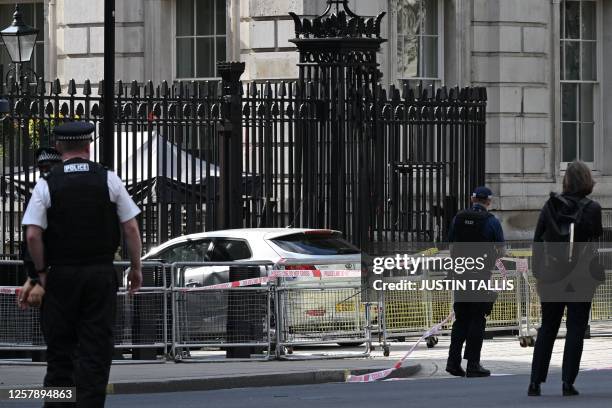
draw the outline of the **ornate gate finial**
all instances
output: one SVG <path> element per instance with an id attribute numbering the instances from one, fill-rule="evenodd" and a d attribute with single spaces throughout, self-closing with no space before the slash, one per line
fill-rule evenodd
<path id="1" fill-rule="evenodd" d="M 302 19 L 293 12 L 288 13 L 294 19 L 296 38 L 337 38 L 342 37 L 365 38 L 381 38 L 381 22 L 386 13 L 382 12 L 375 17 L 364 17 L 356 14 L 348 7 L 348 0 L 327 0 L 327 7 L 323 14 L 312 19 L 306 18 Z M 335 12 L 331 11 L 335 4 Z"/>
<path id="2" fill-rule="evenodd" d="M 348 16 L 353 17 L 359 17 L 349 8 L 348 4 L 348 0 L 327 0 L 327 7 L 323 14 L 319 16 L 319 18 L 323 17 L 328 14 L 331 10 L 334 4 L 335 4 L 336 8 L 336 14 L 339 14 L 340 10 L 340 5 L 342 5 L 345 12 Z"/>

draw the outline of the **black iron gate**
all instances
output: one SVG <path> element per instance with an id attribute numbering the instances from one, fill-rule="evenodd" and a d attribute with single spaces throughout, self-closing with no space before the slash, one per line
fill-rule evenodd
<path id="1" fill-rule="evenodd" d="M 312 20 L 293 16 L 296 26 L 296 42 L 300 56 L 298 80 L 285 82 L 240 82 L 243 63 L 219 63 L 220 82 L 178 82 L 171 84 L 117 83 L 114 167 L 143 211 L 139 219 L 146 249 L 181 234 L 233 227 L 295 227 L 336 228 L 365 250 L 378 251 L 397 243 L 444 241 L 452 215 L 469 201 L 470 190 L 484 182 L 486 92 L 484 88 L 381 87 L 376 55 L 383 40 L 379 30 L 383 15 L 367 19 L 355 15 L 346 6 L 346 1 L 328 0 L 328 11 Z M 4 256 L 17 253 L 21 239 L 20 216 L 36 179 L 33 152 L 36 146 L 54 143 L 50 132 L 57 123 L 68 120 L 88 120 L 102 130 L 101 94 L 87 81 L 79 93 L 73 80 L 63 90 L 59 82 L 17 85 L 0 83 L 0 96 L 8 99 L 12 110 L 1 122 L 0 134 L 2 238 Z M 99 158 L 99 133 L 92 145 L 92 158 Z"/>

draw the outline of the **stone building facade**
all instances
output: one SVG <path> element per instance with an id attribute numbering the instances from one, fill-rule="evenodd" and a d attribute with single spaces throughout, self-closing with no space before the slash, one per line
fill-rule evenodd
<path id="1" fill-rule="evenodd" d="M 498 195 L 494 203 L 510 239 L 530 239 L 540 207 L 550 191 L 558 190 L 565 165 L 574 158 L 581 158 L 592 166 L 598 183 L 594 195 L 605 208 L 612 208 L 612 117 L 607 112 L 612 105 L 612 80 L 607 73 L 612 63 L 612 55 L 604 53 L 612 39 L 612 0 L 349 0 L 349 6 L 360 15 L 374 15 L 386 10 L 383 31 L 388 39 L 379 55 L 384 83 L 407 81 L 465 86 L 469 85 L 486 86 L 488 90 L 487 159 L 487 181 Z M 294 37 L 293 24 L 287 12 L 313 16 L 325 9 L 326 0 L 116 0 L 116 77 L 128 81 L 195 79 L 215 78 L 214 60 L 241 60 L 246 62 L 245 79 L 290 79 L 296 77 L 297 54 L 290 39 Z M 57 77 L 64 83 L 73 78 L 80 84 L 87 78 L 97 82 L 103 76 L 103 0 L 20 0 L 24 3 L 36 3 L 42 13 L 44 50 L 38 57 L 37 67 L 43 66 L 46 80 Z M 5 22 L 6 5 L 13 5 L 15 1 L 0 0 L 0 21 Z"/>

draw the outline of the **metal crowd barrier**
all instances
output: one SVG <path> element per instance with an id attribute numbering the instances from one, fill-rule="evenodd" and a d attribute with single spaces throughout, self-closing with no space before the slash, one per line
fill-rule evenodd
<path id="1" fill-rule="evenodd" d="M 114 264 L 122 278 L 118 285 L 116 319 L 114 331 L 115 349 L 139 349 L 152 348 L 159 349 L 165 356 L 168 343 L 167 317 L 169 287 L 165 286 L 167 266 L 157 262 L 143 262 L 143 282 L 151 286 L 143 286 L 139 292 L 133 296 L 127 294 L 125 286 L 127 272 L 124 268 L 129 267 L 129 262 L 115 262 Z M 40 309 L 34 308 L 20 309 L 17 305 L 17 297 L 16 292 L 22 286 L 2 286 L 0 292 L 0 350 L 6 351 L 15 350 L 44 350 L 46 347 L 40 325 Z M 0 261 L 0 271 L 5 267 L 23 267 L 23 261 Z M 155 281 L 159 282 L 160 286 L 151 285 Z"/>
<path id="2" fill-rule="evenodd" d="M 119 279 L 115 341 L 117 349 L 146 350 L 167 355 L 177 361 L 198 359 L 189 352 L 203 348 L 227 350 L 249 347 L 252 354 L 267 358 L 305 358 L 292 353 L 296 350 L 307 350 L 309 346 L 337 344 L 364 347 L 357 353 L 337 353 L 318 357 L 343 357 L 366 356 L 372 349 L 372 334 L 378 332 L 385 354 L 389 354 L 389 341 L 418 336 L 445 318 L 453 308 L 453 294 L 451 290 L 425 291 L 380 291 L 375 299 L 368 299 L 362 291 L 361 279 L 357 277 L 312 277 L 307 276 L 291 277 L 273 275 L 279 271 L 296 271 L 304 260 L 285 260 L 279 266 L 268 262 L 216 262 L 164 264 L 160 262 L 143 262 L 143 287 L 136 295 L 128 295 L 126 289 L 128 262 L 115 262 Z M 500 292 L 486 327 L 487 332 L 508 331 L 517 332 L 521 347 L 532 346 L 541 321 L 540 306 L 535 280 L 530 272 L 521 275 L 509 266 L 505 276 L 515 281 L 515 290 Z M 15 293 L 19 286 L 0 286 L 0 350 L 44 350 L 45 346 L 39 323 L 39 310 L 34 308 L 22 310 L 17 307 Z M 593 300 L 590 331 L 592 335 L 609 335 L 612 331 L 612 271 L 607 270 L 605 283 L 598 287 Z M 23 262 L 0 259 L 0 271 L 22 274 Z M 443 272 L 426 271 L 406 278 L 414 280 L 446 278 Z M 323 269 L 339 267 L 337 261 L 318 260 L 314 263 Z M 243 285 L 228 284 L 238 279 L 256 279 Z M 448 322 L 438 334 L 449 334 L 452 322 Z M 530 259 L 530 252 L 517 253 L 509 255 Z M 438 338 L 427 338 L 428 347 L 435 347 Z M 492 280 L 503 280 L 501 273 L 496 270 Z"/>
<path id="3" fill-rule="evenodd" d="M 337 344 L 341 346 L 364 346 L 363 356 L 368 355 L 371 341 L 369 326 L 370 304 L 360 302 L 361 285 L 341 285 L 326 284 L 322 285 L 308 285 L 280 286 L 276 288 L 276 313 L 279 318 L 277 324 L 277 358 L 290 358 L 286 354 L 293 354 L 296 346 L 331 344 Z"/>
<path id="4" fill-rule="evenodd" d="M 272 313 L 273 291 L 266 281 L 259 284 L 246 286 L 225 287 L 233 275 L 249 278 L 267 277 L 273 264 L 267 261 L 263 262 L 189 262 L 175 263 L 171 265 L 172 309 L 172 330 L 171 355 L 176 361 L 196 361 L 190 350 L 205 348 L 226 349 L 230 348 L 249 347 L 254 354 L 261 354 L 267 359 L 273 355 L 272 350 L 273 331 L 272 326 Z"/>
<path id="5" fill-rule="evenodd" d="M 378 294 L 381 313 L 381 323 L 384 355 L 388 357 L 390 348 L 389 344 L 390 340 L 405 341 L 407 337 L 419 337 L 434 324 L 444 319 L 448 314 L 452 305 L 452 292 L 438 291 L 404 290 L 400 291 L 380 290 Z M 443 275 L 425 270 L 420 274 L 404 276 L 401 279 L 416 282 L 419 286 L 424 279 L 444 279 Z M 437 340 L 433 336 L 425 340 L 428 347 L 433 347 Z M 388 282 L 393 278 L 383 277 L 383 282 Z"/>
<path id="6" fill-rule="evenodd" d="M 377 319 L 378 303 L 369 301 L 362 292 L 360 267 L 361 262 L 347 257 L 346 259 L 329 261 L 330 259 L 308 260 L 308 264 L 314 264 L 323 271 L 337 268 L 341 271 L 352 273 L 357 262 L 357 276 L 317 277 L 305 277 L 279 278 L 274 280 L 275 285 L 276 347 L 276 357 L 282 359 L 329 358 L 369 356 L 372 344 L 372 325 Z M 334 345 L 354 347 L 363 347 L 361 352 L 340 352 L 336 350 L 332 353 L 297 355 L 296 347 L 304 350 L 313 345 Z M 276 266 L 282 270 L 296 270 L 304 263 L 304 259 L 286 260 Z"/>
<path id="7" fill-rule="evenodd" d="M 127 291 L 127 276 L 130 263 L 121 261 L 113 263 L 122 278 L 117 295 L 117 312 L 114 333 L 116 349 L 159 349 L 164 356 L 168 354 L 169 334 L 169 323 L 168 318 L 170 286 L 169 285 L 168 266 L 160 262 L 147 261 L 142 263 L 143 279 L 143 286 L 136 294 L 130 295 Z M 152 359 L 155 356 L 148 354 Z"/>
<path id="8" fill-rule="evenodd" d="M 419 290 L 404 290 L 400 291 L 379 291 L 380 314 L 382 318 L 382 345 L 385 351 L 384 355 L 389 355 L 390 341 L 394 340 L 403 341 L 409 337 L 419 337 L 427 330 L 445 319 L 453 309 L 454 296 L 452 290 L 423 291 Z M 506 278 L 515 280 L 515 290 L 499 292 L 491 314 L 487 319 L 485 330 L 491 334 L 496 332 L 519 331 L 524 318 L 520 288 L 518 287 L 521 277 L 515 270 L 506 270 Z M 404 279 L 417 282 L 417 286 L 424 280 L 433 280 L 446 279 L 446 272 L 424 270 L 417 274 L 401 277 Z M 452 326 L 451 320 L 438 331 L 439 335 L 450 334 Z M 428 348 L 432 348 L 437 344 L 438 340 L 437 336 L 431 336 L 425 339 Z M 492 274 L 491 280 L 495 282 L 505 279 L 496 269 Z M 383 281 L 389 281 L 393 278 L 385 277 Z"/>

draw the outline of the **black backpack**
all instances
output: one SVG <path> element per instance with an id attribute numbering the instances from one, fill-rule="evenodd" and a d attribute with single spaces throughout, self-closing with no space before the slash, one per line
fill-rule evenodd
<path id="1" fill-rule="evenodd" d="M 582 219 L 585 209 L 592 201 L 587 198 L 580 199 L 551 193 L 550 198 L 542 210 L 545 223 L 545 231 L 542 237 L 543 243 L 535 243 L 533 255 L 533 270 L 536 277 L 545 281 L 553 281 L 569 274 L 574 267 L 576 261 L 586 246 L 575 244 L 576 240 L 575 235 L 578 230 L 583 230 Z"/>
<path id="2" fill-rule="evenodd" d="M 572 227 L 575 233 L 577 227 L 581 225 L 584 209 L 593 201 L 585 197 L 579 199 L 555 193 L 551 193 L 550 197 L 543 210 L 546 223 L 546 227 L 543 239 L 544 242 L 574 242 L 572 234 Z"/>

